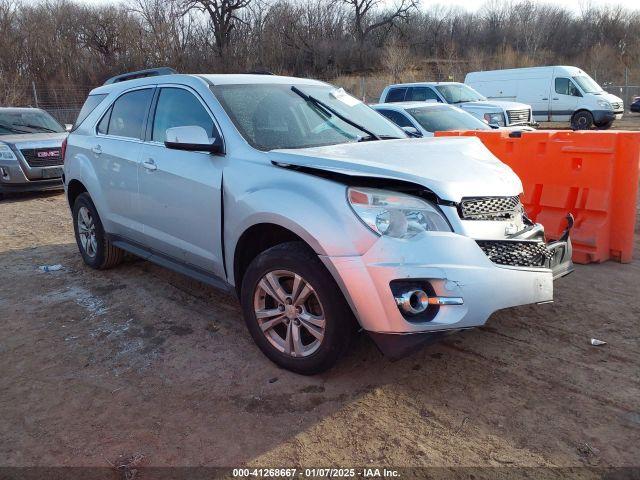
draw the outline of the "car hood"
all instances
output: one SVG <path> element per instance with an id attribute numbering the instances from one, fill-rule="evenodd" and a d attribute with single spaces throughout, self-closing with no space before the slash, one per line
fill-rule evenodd
<path id="1" fill-rule="evenodd" d="M 404 139 L 351 143 L 311 148 L 274 150 L 267 153 L 273 163 L 305 167 L 354 176 L 380 178 L 400 180 L 422 185 L 444 200 L 459 202 L 463 197 L 480 196 L 514 196 L 522 193 L 522 184 L 510 167 L 499 161 L 476 137 Z"/>
<path id="2" fill-rule="evenodd" d="M 622 99 L 614 95 L 607 92 L 604 92 L 598 95 L 598 96 L 603 99 L 611 103 L 623 103 Z"/>
<path id="3" fill-rule="evenodd" d="M 466 102 L 456 105 L 464 109 L 470 109 L 496 112 L 496 107 L 505 111 L 514 110 L 529 110 L 531 109 L 530 105 L 517 102 L 494 100 L 485 100 L 487 101 Z"/>
<path id="4" fill-rule="evenodd" d="M 68 134 L 66 131 L 61 133 L 42 133 L 24 134 L 4 135 L 0 135 L 0 142 L 11 144 L 19 148 L 27 148 L 52 147 L 57 146 L 59 147 L 64 139 Z"/>

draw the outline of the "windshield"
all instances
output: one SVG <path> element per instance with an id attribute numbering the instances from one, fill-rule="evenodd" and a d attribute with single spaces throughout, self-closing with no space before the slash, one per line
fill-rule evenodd
<path id="1" fill-rule="evenodd" d="M 486 98 L 470 87 L 464 84 L 446 84 L 434 86 L 445 99 L 447 103 L 452 104 L 467 102 L 482 101 L 486 100 Z"/>
<path id="2" fill-rule="evenodd" d="M 232 84 L 211 86 L 212 90 L 237 128 L 246 140 L 255 148 L 266 151 L 274 149 L 303 148 L 353 142 L 375 139 L 366 133 L 367 131 L 382 139 L 391 138 L 406 138 L 406 134 L 400 129 L 372 109 L 342 90 L 329 85 L 295 85 L 299 91 L 318 100 L 352 122 L 364 128 L 357 128 L 310 99 L 306 99 L 292 90 L 292 85 L 280 84 Z"/>
<path id="3" fill-rule="evenodd" d="M 43 111 L 35 109 L 11 109 L 7 110 L 0 110 L 0 135 L 17 134 L 50 133 L 61 133 L 65 131 L 63 127 L 52 117 L 47 113 Z"/>
<path id="4" fill-rule="evenodd" d="M 419 107 L 406 110 L 424 129 L 430 132 L 458 130 L 490 130 L 491 128 L 487 124 L 468 113 L 459 109 L 443 105 L 441 106 Z"/>
<path id="5" fill-rule="evenodd" d="M 604 90 L 590 77 L 586 75 L 582 75 L 573 77 L 573 80 L 577 83 L 584 93 L 600 93 Z"/>

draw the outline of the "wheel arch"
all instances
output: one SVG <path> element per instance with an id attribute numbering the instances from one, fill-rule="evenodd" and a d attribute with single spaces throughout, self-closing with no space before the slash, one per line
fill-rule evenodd
<path id="1" fill-rule="evenodd" d="M 310 250 L 316 253 L 309 243 L 302 238 L 301 236 L 290 229 L 276 223 L 264 222 L 254 224 L 249 227 L 241 234 L 236 243 L 233 252 L 233 281 L 237 293 L 239 296 L 243 277 L 250 263 L 261 253 L 270 248 L 283 243 L 297 241 L 304 243 Z"/>
<path id="2" fill-rule="evenodd" d="M 80 180 L 72 179 L 67 186 L 67 198 L 70 208 L 73 209 L 75 201 L 79 195 L 83 193 L 88 191 L 84 184 Z"/>

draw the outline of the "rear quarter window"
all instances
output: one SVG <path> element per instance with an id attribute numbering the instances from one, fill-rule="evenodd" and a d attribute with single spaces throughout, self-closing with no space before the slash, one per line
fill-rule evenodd
<path id="1" fill-rule="evenodd" d="M 400 102 L 404 101 L 407 88 L 393 88 L 388 91 L 385 102 L 390 103 L 396 102 Z"/>
<path id="2" fill-rule="evenodd" d="M 96 94 L 94 95 L 89 95 L 85 101 L 72 128 L 72 131 L 76 129 L 95 109 L 107 96 L 107 94 Z"/>

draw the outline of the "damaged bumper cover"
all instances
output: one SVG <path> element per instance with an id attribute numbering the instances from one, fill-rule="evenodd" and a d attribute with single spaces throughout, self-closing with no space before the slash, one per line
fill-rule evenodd
<path id="1" fill-rule="evenodd" d="M 502 309 L 521 305 L 553 302 L 553 280 L 572 272 L 571 244 L 567 233 L 558 241 L 547 244 L 537 239 L 517 238 L 506 240 L 519 249 L 525 243 L 525 250 L 508 251 L 500 258 L 492 257 L 480 241 L 458 234 L 446 232 L 432 232 L 407 240 L 380 237 L 370 250 L 361 256 L 333 257 L 320 257 L 336 279 L 360 323 L 386 355 L 395 358 L 401 357 L 448 332 L 480 326 L 484 324 L 492 313 Z M 421 288 L 431 297 L 463 299 L 452 304 L 433 302 L 423 314 L 412 316 L 401 311 L 396 300 L 399 290 Z M 531 249 L 540 253 L 535 265 L 518 260 L 518 255 L 529 255 Z M 521 265 L 507 265 L 509 257 Z"/>

